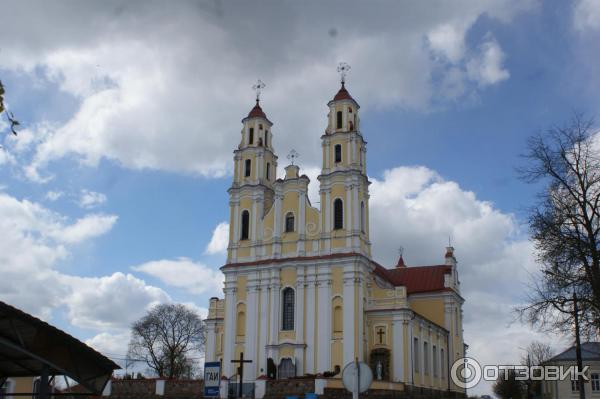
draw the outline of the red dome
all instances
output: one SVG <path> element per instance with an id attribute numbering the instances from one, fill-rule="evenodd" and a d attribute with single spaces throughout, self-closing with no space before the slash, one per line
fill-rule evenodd
<path id="1" fill-rule="evenodd" d="M 354 100 L 347 90 L 346 89 L 344 84 L 342 81 L 342 85 L 340 89 L 333 99 L 332 101 L 345 100 Z"/>
<path id="2" fill-rule="evenodd" d="M 258 101 L 257 99 L 256 104 L 251 110 L 248 115 L 248 119 L 249 118 L 259 117 L 267 119 L 266 115 L 262 109 L 259 104 L 259 99 Z"/>

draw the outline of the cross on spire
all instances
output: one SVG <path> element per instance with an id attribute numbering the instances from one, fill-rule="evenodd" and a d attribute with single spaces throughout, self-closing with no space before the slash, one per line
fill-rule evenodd
<path id="1" fill-rule="evenodd" d="M 253 85 L 252 88 L 256 93 L 256 101 L 258 102 L 260 99 L 260 94 L 262 90 L 267 85 L 259 79 L 258 79 L 256 83 L 256 84 Z"/>
<path id="2" fill-rule="evenodd" d="M 403 256 L 404 248 L 401 246 L 399 246 L 398 249 L 399 256 L 401 257 Z"/>
<path id="3" fill-rule="evenodd" d="M 340 62 L 337 68 L 338 73 L 340 73 L 342 86 L 343 84 L 344 86 L 346 76 L 348 72 L 351 68 L 350 65 L 345 62 Z"/>
<path id="4" fill-rule="evenodd" d="M 294 165 L 295 160 L 300 157 L 300 154 L 294 149 L 292 149 L 287 156 L 287 159 L 291 161 L 291 165 Z"/>

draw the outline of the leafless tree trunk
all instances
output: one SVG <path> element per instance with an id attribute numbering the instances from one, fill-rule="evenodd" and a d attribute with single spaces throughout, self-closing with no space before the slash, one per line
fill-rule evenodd
<path id="1" fill-rule="evenodd" d="M 599 244 L 600 222 L 600 136 L 596 137 L 592 122 L 576 115 L 568 126 L 552 128 L 544 134 L 535 135 L 528 141 L 527 166 L 519 171 L 527 182 L 544 184 L 544 189 L 539 195 L 539 203 L 530 211 L 529 222 L 531 236 L 537 251 L 537 259 L 541 265 L 541 273 L 532 284 L 528 305 L 518 309 L 519 315 L 525 320 L 542 329 L 573 333 L 572 294 L 576 293 L 579 299 L 581 328 L 585 335 L 595 334 L 600 324 L 600 249 Z"/>
<path id="2" fill-rule="evenodd" d="M 203 323 L 199 315 L 181 304 L 162 304 L 153 308 L 142 318 L 133 324 L 128 356 L 144 361 L 159 377 L 180 378 L 190 375 L 190 355 L 203 353 L 205 338 Z"/>

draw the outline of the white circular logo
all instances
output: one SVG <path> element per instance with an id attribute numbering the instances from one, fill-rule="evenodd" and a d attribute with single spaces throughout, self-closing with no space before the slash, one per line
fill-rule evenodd
<path id="1" fill-rule="evenodd" d="M 459 387 L 465 389 L 472 388 L 478 384 L 482 377 L 482 370 L 480 365 L 475 359 L 468 357 L 458 359 L 454 362 L 450 371 L 450 375 L 453 382 Z"/>

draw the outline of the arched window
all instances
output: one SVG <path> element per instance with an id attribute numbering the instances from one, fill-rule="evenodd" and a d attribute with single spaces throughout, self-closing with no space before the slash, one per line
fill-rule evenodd
<path id="1" fill-rule="evenodd" d="M 248 159 L 246 160 L 245 161 L 245 177 L 249 177 L 251 174 L 251 161 L 252 160 Z"/>
<path id="2" fill-rule="evenodd" d="M 293 213 L 290 212 L 286 214 L 285 221 L 285 232 L 293 232 L 295 229 L 295 221 Z"/>
<path id="3" fill-rule="evenodd" d="M 341 129 L 342 127 L 342 113 L 343 112 L 339 111 L 337 113 L 337 129 Z"/>
<path id="4" fill-rule="evenodd" d="M 295 295 L 294 291 L 291 287 L 288 287 L 283 290 L 282 296 L 283 298 L 282 302 L 283 306 L 282 317 L 282 330 L 293 330 L 294 328 Z"/>
<path id="5" fill-rule="evenodd" d="M 266 166 L 266 179 L 269 180 L 270 180 L 270 163 L 267 163 Z"/>
<path id="6" fill-rule="evenodd" d="M 242 212 L 241 219 L 241 232 L 240 239 L 243 240 L 247 240 L 249 237 L 249 221 L 250 223 L 249 217 L 249 213 L 246 209 Z"/>
<path id="7" fill-rule="evenodd" d="M 342 148 L 341 144 L 336 144 L 334 148 L 335 156 L 334 158 L 336 163 L 338 163 L 342 161 Z"/>
<path id="8" fill-rule="evenodd" d="M 248 138 L 249 144 L 253 144 L 254 138 L 254 128 L 249 128 L 249 140 Z"/>
<path id="9" fill-rule="evenodd" d="M 339 306 L 339 305 L 334 307 L 333 316 L 333 330 L 334 334 L 336 332 L 341 333 L 343 330 L 343 313 L 342 306 Z"/>
<path id="10" fill-rule="evenodd" d="M 237 336 L 241 336 L 245 335 L 245 325 L 246 321 L 245 312 L 243 311 L 238 311 L 236 323 L 236 334 Z"/>
<path id="11" fill-rule="evenodd" d="M 334 229 L 343 229 L 343 204 L 342 200 L 338 198 L 334 202 Z"/>
<path id="12" fill-rule="evenodd" d="M 264 141 L 264 146 L 267 147 L 268 147 L 268 130 L 265 130 Z"/>
<path id="13" fill-rule="evenodd" d="M 361 209 L 360 220 L 361 232 L 365 233 L 365 207 L 364 202 L 361 202 Z"/>

